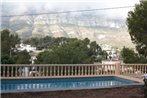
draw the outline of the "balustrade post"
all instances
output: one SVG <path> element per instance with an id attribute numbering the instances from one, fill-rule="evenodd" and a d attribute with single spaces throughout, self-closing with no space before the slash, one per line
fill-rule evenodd
<path id="1" fill-rule="evenodd" d="M 11 66 L 11 77 L 13 77 L 13 66 Z"/>
<path id="2" fill-rule="evenodd" d="M 82 66 L 81 75 L 83 75 L 83 69 L 84 71 L 83 66 L 82 64 L 81 68 Z"/>
<path id="3" fill-rule="evenodd" d="M 81 75 L 81 64 L 79 67 L 79 75 Z"/>
<path id="4" fill-rule="evenodd" d="M 3 66 L 3 67 L 3 71 L 2 69 L 3 73 L 3 77 L 7 77 L 5 76 L 6 72 L 5 70 L 6 70 L 5 66 Z M 2 67 L 1 66 L 1 68 L 2 68 Z"/>
<path id="5" fill-rule="evenodd" d="M 74 73 L 75 71 L 75 77 L 77 74 L 77 66 L 75 66 Z"/>
<path id="6" fill-rule="evenodd" d="M 48 78 L 49 74 L 49 68 L 50 67 L 46 66 L 46 75 Z"/>
<path id="7" fill-rule="evenodd" d="M 78 69 L 78 75 L 82 75 L 81 74 L 80 68 L 81 69 L 79 64 Z"/>
<path id="8" fill-rule="evenodd" d="M 87 64 L 85 67 L 85 75 L 87 75 Z"/>
<path id="9" fill-rule="evenodd" d="M 18 74 L 17 71 L 17 66 L 15 66 L 15 76 L 16 78 Z"/>
<path id="10" fill-rule="evenodd" d="M 64 66 L 64 76 L 67 76 L 67 66 Z"/>
<path id="11" fill-rule="evenodd" d="M 90 69 L 91 69 L 89 65 L 88 67 L 88 75 L 90 75 Z"/>
<path id="12" fill-rule="evenodd" d="M 61 66 L 61 76 L 63 76 L 63 66 Z"/>
<path id="13" fill-rule="evenodd" d="M 46 66 L 42 66 L 43 77 L 44 75 L 45 77 L 45 68 L 44 67 Z"/>
<path id="14" fill-rule="evenodd" d="M 60 68 L 61 67 L 57 66 L 57 76 L 60 76 L 60 72 L 59 74 L 60 70 L 59 72 Z"/>
<path id="15" fill-rule="evenodd" d="M 70 76 L 70 66 L 67 66 L 68 70 L 68 76 Z"/>
<path id="16" fill-rule="evenodd" d="M 56 76 L 56 66 L 53 66 L 54 70 L 52 71 L 54 71 L 53 76 Z"/>
<path id="17" fill-rule="evenodd" d="M 120 63 L 116 63 L 115 68 L 115 75 L 120 75 L 121 70 L 120 67 L 121 69 L 121 64 Z"/>
<path id="18" fill-rule="evenodd" d="M 94 75 L 97 75 L 97 66 L 94 66 Z"/>
<path id="19" fill-rule="evenodd" d="M 50 66 L 51 77 L 52 75 L 53 77 L 53 66 Z"/>
<path id="20" fill-rule="evenodd" d="M 141 67 L 141 71 L 142 75 L 144 73 L 143 70 L 144 72 L 144 67 L 142 65 Z"/>
<path id="21" fill-rule="evenodd" d="M 112 66 L 114 65 L 110 65 L 109 68 L 109 74 L 112 75 L 113 73 L 113 67 Z"/>
<path id="22" fill-rule="evenodd" d="M 41 68 L 43 67 L 39 66 L 38 67 L 39 69 L 38 70 L 40 74 L 41 77 L 42 75 L 42 73 Z"/>
<path id="23" fill-rule="evenodd" d="M 7 77 L 9 77 L 9 66 L 7 66 Z"/>
<path id="24" fill-rule="evenodd" d="M 89 75 L 93 75 L 93 64 L 91 67 L 91 74 Z"/>
<path id="25" fill-rule="evenodd" d="M 74 75 L 73 72 L 73 66 L 71 66 L 71 75 L 73 76 Z"/>

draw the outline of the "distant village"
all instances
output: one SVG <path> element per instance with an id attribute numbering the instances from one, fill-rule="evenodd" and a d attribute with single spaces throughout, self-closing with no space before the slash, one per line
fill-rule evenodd
<path id="1" fill-rule="evenodd" d="M 107 52 L 108 56 L 107 55 L 107 60 L 102 60 L 102 62 L 100 63 L 105 64 L 112 64 L 119 63 L 123 63 L 123 61 L 121 61 L 120 53 L 120 49 L 112 47 L 112 46 L 105 44 L 100 44 L 101 48 Z M 22 51 L 26 50 L 28 53 L 29 51 L 29 53 L 31 57 L 31 63 L 34 64 L 34 60 L 38 59 L 35 57 L 41 52 L 45 51 L 45 49 L 39 50 L 35 47 L 32 46 L 28 44 L 25 44 L 21 42 L 21 43 L 16 45 L 16 47 L 18 51 Z M 96 61 L 95 64 L 97 63 Z"/>

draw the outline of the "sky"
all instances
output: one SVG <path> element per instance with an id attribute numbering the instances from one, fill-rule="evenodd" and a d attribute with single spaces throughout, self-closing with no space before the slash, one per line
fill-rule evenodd
<path id="1" fill-rule="evenodd" d="M 2 0 L 2 2 L 104 2 L 102 3 L 107 2 L 119 2 L 124 3 L 122 2 L 134 3 L 140 1 L 138 0 Z"/>
<path id="2" fill-rule="evenodd" d="M 21 14 L 28 10 L 28 8 L 26 7 L 30 6 L 34 7 L 37 10 L 41 9 L 41 8 L 43 4 L 43 9 L 45 9 L 45 11 L 50 10 L 56 9 L 62 11 L 66 11 L 81 10 L 85 10 L 94 9 L 105 8 L 116 7 L 129 6 L 133 6 L 138 3 L 139 3 L 139 0 L 2 0 L 3 7 L 5 7 L 5 5 L 10 4 L 8 5 L 14 4 L 17 6 L 13 9 L 13 7 L 11 10 L 15 10 L 15 14 Z M 132 8 L 124 8 L 126 9 L 121 9 L 105 11 L 99 11 L 99 13 L 104 14 L 110 17 L 123 17 L 121 18 L 127 17 L 128 10 L 129 11 L 134 9 Z"/>

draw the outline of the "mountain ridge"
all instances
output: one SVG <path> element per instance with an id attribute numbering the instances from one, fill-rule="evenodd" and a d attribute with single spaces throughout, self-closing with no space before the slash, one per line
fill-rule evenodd
<path id="1" fill-rule="evenodd" d="M 99 13 L 89 12 L 86 12 L 82 13 L 78 13 L 58 14 L 50 15 L 46 14 L 46 15 L 25 16 L 3 17 L 2 18 L 2 29 L 7 28 L 11 30 L 12 32 L 16 32 L 21 38 L 40 37 L 50 36 L 53 37 L 63 37 L 76 38 L 83 39 L 87 37 L 88 38 L 91 40 L 101 44 L 106 44 L 110 45 L 114 47 L 122 48 L 123 46 L 127 47 L 134 48 L 134 46 L 131 41 L 129 34 L 127 30 L 127 27 L 125 23 L 125 20 L 123 19 L 116 18 L 116 19 L 109 17 L 100 15 Z M 29 10 L 29 13 L 33 13 L 37 11 L 27 9 L 28 12 Z M 6 9 L 2 11 L 5 15 Z"/>

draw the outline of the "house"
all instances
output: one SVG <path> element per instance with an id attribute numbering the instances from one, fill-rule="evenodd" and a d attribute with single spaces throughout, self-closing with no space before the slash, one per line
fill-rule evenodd
<path id="1" fill-rule="evenodd" d="M 26 50 L 28 52 L 32 52 L 36 51 L 36 47 L 32 47 L 31 45 L 21 43 L 21 44 L 16 45 L 17 50 L 22 51 Z"/>

